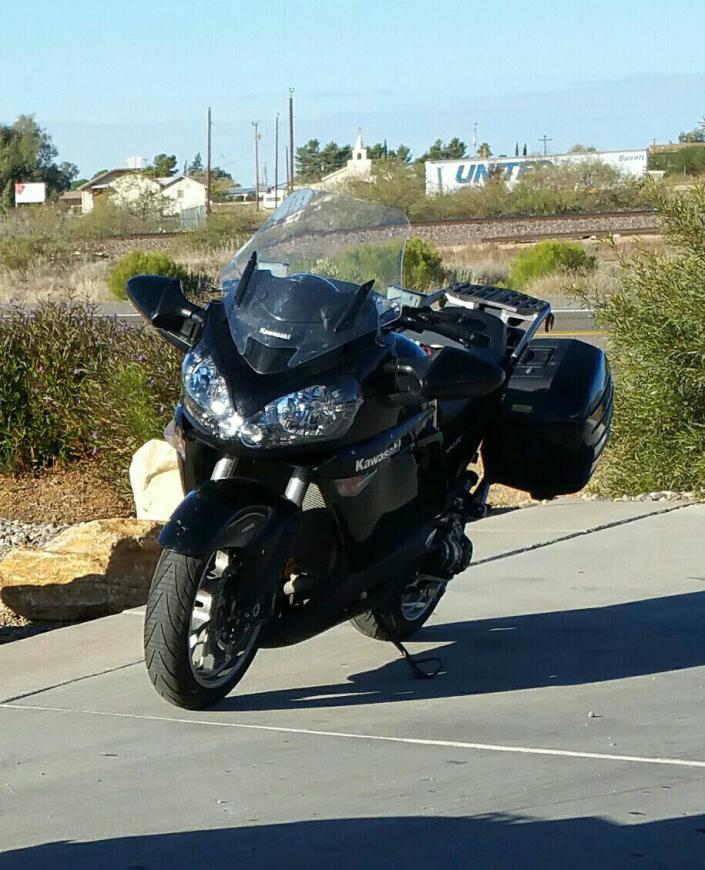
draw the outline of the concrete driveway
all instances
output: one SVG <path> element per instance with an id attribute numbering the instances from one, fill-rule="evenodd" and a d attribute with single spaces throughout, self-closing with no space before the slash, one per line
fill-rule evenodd
<path id="1" fill-rule="evenodd" d="M 150 688 L 141 659 L 141 614 L 137 611 L 1 646 L 2 702 L 0 706 L 0 868 L 327 868 L 705 868 L 705 506 L 675 506 L 670 503 L 603 503 L 575 500 L 498 515 L 472 527 L 478 563 L 454 582 L 432 621 L 411 646 L 414 652 L 433 649 L 443 660 L 445 673 L 432 681 L 415 681 L 390 645 L 368 640 L 346 625 L 294 648 L 261 652 L 239 690 L 215 710 L 193 714 L 167 705 Z"/>

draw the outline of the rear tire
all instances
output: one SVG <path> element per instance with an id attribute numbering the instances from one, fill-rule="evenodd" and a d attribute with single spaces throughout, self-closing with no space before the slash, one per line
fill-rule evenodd
<path id="1" fill-rule="evenodd" d="M 212 706 L 226 696 L 244 676 L 257 651 L 259 627 L 253 627 L 243 650 L 224 671 L 221 679 L 216 672 L 210 683 L 206 679 L 197 677 L 198 670 L 194 663 L 194 614 L 198 614 L 198 596 L 204 596 L 205 583 L 217 584 L 218 577 L 209 580 L 209 566 L 213 565 L 216 553 L 201 557 L 192 557 L 165 550 L 156 567 L 149 594 L 144 625 L 144 642 L 145 660 L 149 676 L 156 690 L 164 699 L 177 706 L 188 709 L 204 709 Z M 215 629 L 219 610 L 209 614 L 212 622 L 211 630 Z M 230 648 L 219 646 L 216 651 L 226 657 Z"/>
<path id="2" fill-rule="evenodd" d="M 351 624 L 360 632 L 366 636 L 376 640 L 385 641 L 397 640 L 402 641 L 412 636 L 426 623 L 433 613 L 444 593 L 445 588 L 441 587 L 435 596 L 422 605 L 410 606 L 410 597 L 415 584 L 423 582 L 425 578 L 418 577 L 394 598 L 378 608 L 367 611 L 351 619 Z"/>

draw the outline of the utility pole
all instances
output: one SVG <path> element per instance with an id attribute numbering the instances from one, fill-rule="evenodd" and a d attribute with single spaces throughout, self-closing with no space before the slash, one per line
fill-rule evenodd
<path id="1" fill-rule="evenodd" d="M 289 150 L 288 146 L 285 146 L 285 157 L 286 177 L 286 181 L 287 193 L 291 192 L 290 191 L 290 177 L 289 154 Z"/>
<path id="2" fill-rule="evenodd" d="M 274 172 L 274 204 L 275 210 L 278 206 L 278 170 L 279 148 L 279 114 L 277 112 L 275 122 L 275 149 Z"/>
<path id="3" fill-rule="evenodd" d="M 259 139 L 258 126 L 259 122 L 252 122 L 254 129 L 254 145 L 255 167 L 255 185 L 256 207 L 256 211 L 259 211 L 260 206 L 259 197 Z"/>
<path id="4" fill-rule="evenodd" d="M 540 140 L 537 140 L 543 143 L 543 152 L 544 156 L 547 156 L 547 144 L 552 141 L 552 138 L 547 136 L 545 133 L 544 136 L 538 139 Z"/>
<path id="5" fill-rule="evenodd" d="M 208 120 L 207 143 L 207 157 L 206 180 L 206 213 L 208 217 L 211 213 L 211 134 L 212 125 L 211 108 L 209 105 L 208 110 Z"/>
<path id="6" fill-rule="evenodd" d="M 473 125 L 473 148 L 474 156 L 477 156 L 477 134 L 478 122 L 476 121 Z"/>
<path id="7" fill-rule="evenodd" d="M 294 176 L 294 124 L 293 101 L 294 88 L 289 88 L 289 160 L 289 169 L 288 192 L 289 193 L 293 192 Z"/>

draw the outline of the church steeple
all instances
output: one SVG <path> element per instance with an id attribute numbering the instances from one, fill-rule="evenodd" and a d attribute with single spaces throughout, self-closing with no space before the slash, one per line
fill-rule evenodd
<path id="1" fill-rule="evenodd" d="M 352 150 L 352 161 L 363 160 L 367 160 L 367 150 L 364 145 L 361 131 L 359 131 L 355 144 Z"/>

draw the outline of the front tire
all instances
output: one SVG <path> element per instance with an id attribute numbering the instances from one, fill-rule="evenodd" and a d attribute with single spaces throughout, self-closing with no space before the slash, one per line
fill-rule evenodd
<path id="1" fill-rule="evenodd" d="M 144 650 L 148 674 L 156 690 L 164 699 L 177 706 L 188 709 L 204 709 L 212 706 L 226 696 L 244 676 L 257 651 L 260 625 L 252 622 L 233 629 L 228 622 L 229 635 L 225 635 L 225 610 L 228 600 L 224 588 L 233 578 L 222 576 L 229 557 L 221 551 L 201 557 L 192 557 L 165 550 L 156 567 L 148 598 L 144 628 Z"/>
<path id="2" fill-rule="evenodd" d="M 433 613 L 445 591 L 445 585 L 434 579 L 419 575 L 400 593 L 378 608 L 367 611 L 350 620 L 351 624 L 364 635 L 373 639 L 384 641 L 402 641 L 412 636 L 426 623 Z"/>

